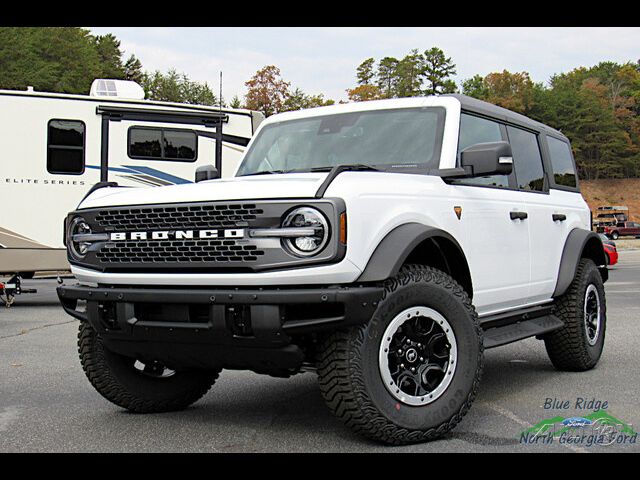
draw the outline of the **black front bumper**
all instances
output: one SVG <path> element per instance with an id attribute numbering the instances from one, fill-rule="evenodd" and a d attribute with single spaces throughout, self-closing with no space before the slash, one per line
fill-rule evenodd
<path id="1" fill-rule="evenodd" d="M 167 366 L 209 368 L 215 366 L 230 368 L 246 368 L 267 373 L 296 370 L 305 360 L 305 353 L 295 340 L 308 334 L 339 329 L 367 322 L 372 316 L 383 293 L 382 286 L 361 286 L 314 288 L 297 288 L 287 287 L 250 289 L 190 288 L 91 287 L 79 285 L 61 285 L 56 289 L 64 310 L 74 317 L 87 322 L 98 332 L 109 349 L 124 355 L 163 361 Z M 78 300 L 86 300 L 86 310 L 79 309 Z"/>

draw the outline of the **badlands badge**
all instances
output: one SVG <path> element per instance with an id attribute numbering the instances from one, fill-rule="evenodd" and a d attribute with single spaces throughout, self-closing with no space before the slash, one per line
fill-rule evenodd
<path id="1" fill-rule="evenodd" d="M 454 211 L 459 221 L 461 219 L 462 209 L 462 207 L 460 206 L 454 206 Z"/>

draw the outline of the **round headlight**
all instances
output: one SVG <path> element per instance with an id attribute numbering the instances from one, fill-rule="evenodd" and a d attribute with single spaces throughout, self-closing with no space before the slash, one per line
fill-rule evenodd
<path id="1" fill-rule="evenodd" d="M 69 228 L 68 243 L 70 251 L 75 257 L 82 258 L 85 256 L 91 243 L 74 241 L 74 235 L 84 234 L 88 234 L 92 233 L 90 227 L 84 219 L 80 217 L 76 217 L 71 223 Z"/>
<path id="2" fill-rule="evenodd" d="M 311 256 L 319 253 L 326 244 L 329 236 L 329 230 L 327 221 L 321 212 L 313 208 L 307 207 L 301 207 L 290 212 L 285 219 L 282 226 L 284 227 L 305 228 L 309 228 L 314 230 L 313 235 L 287 238 L 284 241 L 287 247 L 297 256 Z"/>

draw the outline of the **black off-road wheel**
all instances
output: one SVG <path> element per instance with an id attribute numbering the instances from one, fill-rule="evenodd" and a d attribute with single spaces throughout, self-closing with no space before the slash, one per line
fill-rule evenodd
<path id="1" fill-rule="evenodd" d="M 560 329 L 552 332 L 544 336 L 545 346 L 550 359 L 556 369 L 566 371 L 584 371 L 592 368 L 599 362 L 604 346 L 606 322 L 606 302 L 603 281 L 598 269 L 593 261 L 585 258 L 580 261 L 574 279 L 566 293 L 558 300 L 556 314 L 566 324 Z"/>
<path id="2" fill-rule="evenodd" d="M 81 363 L 84 371 L 91 384 L 104 398 L 121 407 L 136 413 L 154 413 L 181 410 L 195 402 L 207 393 L 219 375 L 220 370 L 205 370 L 173 371 L 156 362 L 144 363 L 133 358 L 117 354 L 107 349 L 99 335 L 87 322 L 80 322 L 78 338 L 78 346 Z"/>
<path id="3" fill-rule="evenodd" d="M 466 292 L 451 276 L 431 267 L 411 265 L 403 267 L 397 276 L 385 282 L 385 294 L 371 320 L 364 325 L 333 333 L 324 339 L 319 350 L 317 368 L 321 392 L 330 410 L 353 430 L 371 439 L 395 445 L 420 442 L 436 439 L 452 429 L 468 411 L 477 393 L 483 367 L 483 339 L 476 312 Z"/>

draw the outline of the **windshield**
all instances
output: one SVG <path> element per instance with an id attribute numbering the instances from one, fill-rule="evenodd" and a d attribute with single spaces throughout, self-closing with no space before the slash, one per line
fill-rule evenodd
<path id="1" fill-rule="evenodd" d="M 375 166 L 380 169 L 408 170 L 438 168 L 444 122 L 445 110 L 441 107 L 426 107 L 344 113 L 279 122 L 265 126 L 257 136 L 237 172 L 237 176 L 267 173 L 300 172 L 330 169 L 335 166 L 357 164 Z"/>

